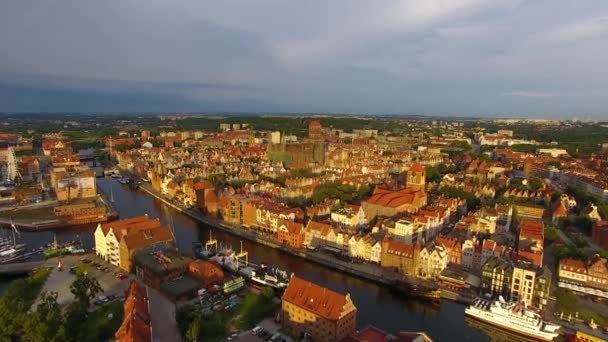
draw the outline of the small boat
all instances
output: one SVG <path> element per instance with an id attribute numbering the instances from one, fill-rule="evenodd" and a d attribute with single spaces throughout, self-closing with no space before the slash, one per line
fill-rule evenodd
<path id="1" fill-rule="evenodd" d="M 289 277 L 286 271 L 281 270 L 277 268 L 269 268 L 265 263 L 261 263 L 259 269 L 251 273 L 251 281 L 265 286 L 269 286 L 278 290 L 284 290 L 288 286 L 289 282 Z"/>

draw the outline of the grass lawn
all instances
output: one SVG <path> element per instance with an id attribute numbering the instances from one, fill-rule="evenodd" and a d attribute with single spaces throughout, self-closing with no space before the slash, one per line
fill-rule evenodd
<path id="1" fill-rule="evenodd" d="M 87 336 L 90 341 L 103 341 L 114 338 L 114 334 L 123 322 L 123 302 L 119 300 L 115 300 L 100 307 L 96 310 L 90 313 L 83 327 L 84 332 L 82 336 Z M 110 319 L 107 318 L 110 312 L 114 316 Z"/>

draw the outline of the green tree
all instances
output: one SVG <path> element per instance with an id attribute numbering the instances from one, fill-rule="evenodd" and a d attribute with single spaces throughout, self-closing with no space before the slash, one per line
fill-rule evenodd
<path id="1" fill-rule="evenodd" d="M 585 216 L 578 216 L 574 218 L 572 222 L 574 226 L 575 226 L 583 232 L 588 235 L 590 235 L 592 230 L 593 222 L 589 217 Z"/>
<path id="2" fill-rule="evenodd" d="M 544 184 L 543 183 L 540 179 L 535 177 L 536 178 L 531 179 L 529 186 L 532 191 L 537 191 L 541 188 L 542 188 Z"/>
<path id="3" fill-rule="evenodd" d="M 70 291 L 74 296 L 76 300 L 83 304 L 86 304 L 86 307 L 88 307 L 89 302 L 99 293 L 103 290 L 102 289 L 97 280 L 97 279 L 89 277 L 84 274 L 78 274 L 76 279 L 74 281 L 70 286 Z"/>
<path id="4" fill-rule="evenodd" d="M 189 342 L 196 342 L 199 338 L 201 334 L 201 317 L 197 316 L 190 324 L 187 331 L 186 332 L 185 336 L 185 340 Z"/>
<path id="5" fill-rule="evenodd" d="M 57 293 L 53 292 L 47 293 L 45 292 L 41 294 L 41 299 L 35 311 L 28 315 L 25 314 L 23 339 L 27 341 L 46 341 L 57 342 L 65 340 L 65 332 L 63 324 L 63 319 L 61 309 L 57 301 Z"/>
<path id="6" fill-rule="evenodd" d="M 559 236 L 559 234 L 557 228 L 553 226 L 547 226 L 545 230 L 545 239 L 549 242 L 553 242 L 557 240 Z"/>
<path id="7" fill-rule="evenodd" d="M 273 288 L 269 287 L 265 287 L 261 289 L 260 294 L 265 300 L 272 300 L 275 296 L 275 292 Z"/>

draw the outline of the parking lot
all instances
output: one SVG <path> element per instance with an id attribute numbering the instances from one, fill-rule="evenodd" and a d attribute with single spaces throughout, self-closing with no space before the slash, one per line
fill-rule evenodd
<path id="1" fill-rule="evenodd" d="M 279 332 L 280 325 L 272 319 L 265 319 L 257 325 L 263 330 L 255 334 L 251 330 L 243 332 L 237 337 L 231 341 L 250 342 L 271 341 L 273 336 L 279 334 L 281 335 L 276 337 L 273 341 L 290 342 L 294 341 L 289 337 Z"/>

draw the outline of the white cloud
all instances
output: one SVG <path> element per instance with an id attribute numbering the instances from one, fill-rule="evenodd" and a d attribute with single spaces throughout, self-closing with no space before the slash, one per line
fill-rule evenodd
<path id="1" fill-rule="evenodd" d="M 547 42 L 555 44 L 562 44 L 575 42 L 607 34 L 608 32 L 608 15 L 603 16 L 596 16 L 579 19 L 552 30 L 542 36 Z"/>

